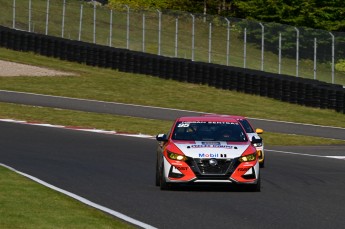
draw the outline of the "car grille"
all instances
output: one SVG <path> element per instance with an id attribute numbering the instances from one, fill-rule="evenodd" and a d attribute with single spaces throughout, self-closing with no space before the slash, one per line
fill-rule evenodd
<path id="1" fill-rule="evenodd" d="M 198 179 L 215 180 L 220 180 L 229 179 L 234 170 L 235 162 L 235 160 L 227 159 L 216 159 L 217 163 L 217 165 L 211 165 L 210 160 L 212 159 L 189 158 L 186 162 L 191 168 L 193 172 L 194 172 Z"/>

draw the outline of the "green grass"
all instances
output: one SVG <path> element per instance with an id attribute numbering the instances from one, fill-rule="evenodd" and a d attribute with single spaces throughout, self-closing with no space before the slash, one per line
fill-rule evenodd
<path id="1" fill-rule="evenodd" d="M 24 228 L 28 229 L 45 228 L 113 228 L 135 228 L 111 216 L 94 209 L 66 196 L 36 183 L 5 168 L 0 166 L 0 181 L 1 185 L 0 194 L 0 228 Z"/>

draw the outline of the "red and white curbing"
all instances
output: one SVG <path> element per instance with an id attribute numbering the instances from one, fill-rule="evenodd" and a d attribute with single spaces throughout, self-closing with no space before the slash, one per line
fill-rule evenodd
<path id="1" fill-rule="evenodd" d="M 54 128 L 67 129 L 80 131 L 97 133 L 113 135 L 117 135 L 133 137 L 141 138 L 154 139 L 155 139 L 155 137 L 150 135 L 140 134 L 141 133 L 137 134 L 128 133 L 113 131 L 103 130 L 90 128 L 86 128 L 75 126 L 70 126 L 56 125 L 43 123 L 35 122 L 24 121 L 20 120 L 8 119 L 0 119 L 0 121 L 5 122 L 16 123 L 29 125 L 38 126 L 50 127 Z"/>
<path id="2" fill-rule="evenodd" d="M 151 139 L 155 139 L 155 136 L 148 135 L 142 134 L 136 134 L 120 132 L 96 129 L 74 126 L 68 126 L 58 125 L 48 124 L 36 122 L 31 122 L 18 120 L 8 119 L 0 119 L 0 121 L 14 123 L 24 124 L 29 125 L 40 126 L 56 128 L 67 129 L 80 131 L 98 133 L 102 134 L 115 135 L 133 137 Z M 345 156 L 327 156 L 313 155 L 296 153 L 280 151 L 272 150 L 267 149 L 266 151 L 270 151 L 274 152 L 283 153 L 293 154 L 300 155 L 311 156 L 327 158 L 331 158 L 336 159 L 345 160 Z"/>

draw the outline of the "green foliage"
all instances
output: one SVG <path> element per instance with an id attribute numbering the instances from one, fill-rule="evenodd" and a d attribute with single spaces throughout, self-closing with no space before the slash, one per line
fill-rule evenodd
<path id="1" fill-rule="evenodd" d="M 272 22 L 286 24 L 299 27 L 304 26 L 331 31 L 345 31 L 345 0 L 280 0 L 219 0 L 109 0 L 109 5 L 113 8 L 120 9 L 124 9 L 123 5 L 127 5 L 132 9 L 147 9 L 152 8 L 164 10 L 166 9 L 186 11 L 194 13 L 200 13 L 215 14 L 223 16 L 258 20 L 264 22 Z"/>
<path id="2" fill-rule="evenodd" d="M 327 0 L 303 0 L 305 1 L 297 0 L 250 0 L 246 1 L 240 0 L 234 0 L 232 9 L 228 16 L 259 20 L 265 22 L 273 22 L 292 25 L 295 26 L 304 26 L 331 31 L 345 31 L 344 17 L 345 15 L 345 1 L 341 0 L 335 0 L 331 1 Z"/>
<path id="3" fill-rule="evenodd" d="M 123 9 L 124 7 L 124 5 L 126 5 L 132 9 L 137 10 L 147 10 L 151 8 L 158 9 L 166 9 L 171 7 L 172 3 L 176 2 L 180 2 L 177 0 L 178 1 L 160 0 L 110 0 L 109 2 L 109 6 L 115 9 Z"/>
<path id="4" fill-rule="evenodd" d="M 340 59 L 335 66 L 336 70 L 338 71 L 345 72 L 345 60 L 344 59 Z"/>

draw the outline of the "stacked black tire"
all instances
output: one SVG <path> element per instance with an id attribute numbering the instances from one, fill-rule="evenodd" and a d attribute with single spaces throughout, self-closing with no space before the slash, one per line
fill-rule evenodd
<path id="1" fill-rule="evenodd" d="M 221 89 L 230 90 L 277 99 L 285 102 L 323 109 L 332 109 L 345 114 L 345 89 L 341 86 L 313 80 L 246 69 L 193 61 L 184 59 L 166 57 L 123 49 L 115 48 L 39 34 L 16 30 L 0 26 L 0 46 L 19 51 L 32 52 L 42 55 L 85 64 L 93 66 L 116 69 L 120 71 L 149 75 L 167 79 L 171 79 L 179 81 L 207 85 Z"/>

